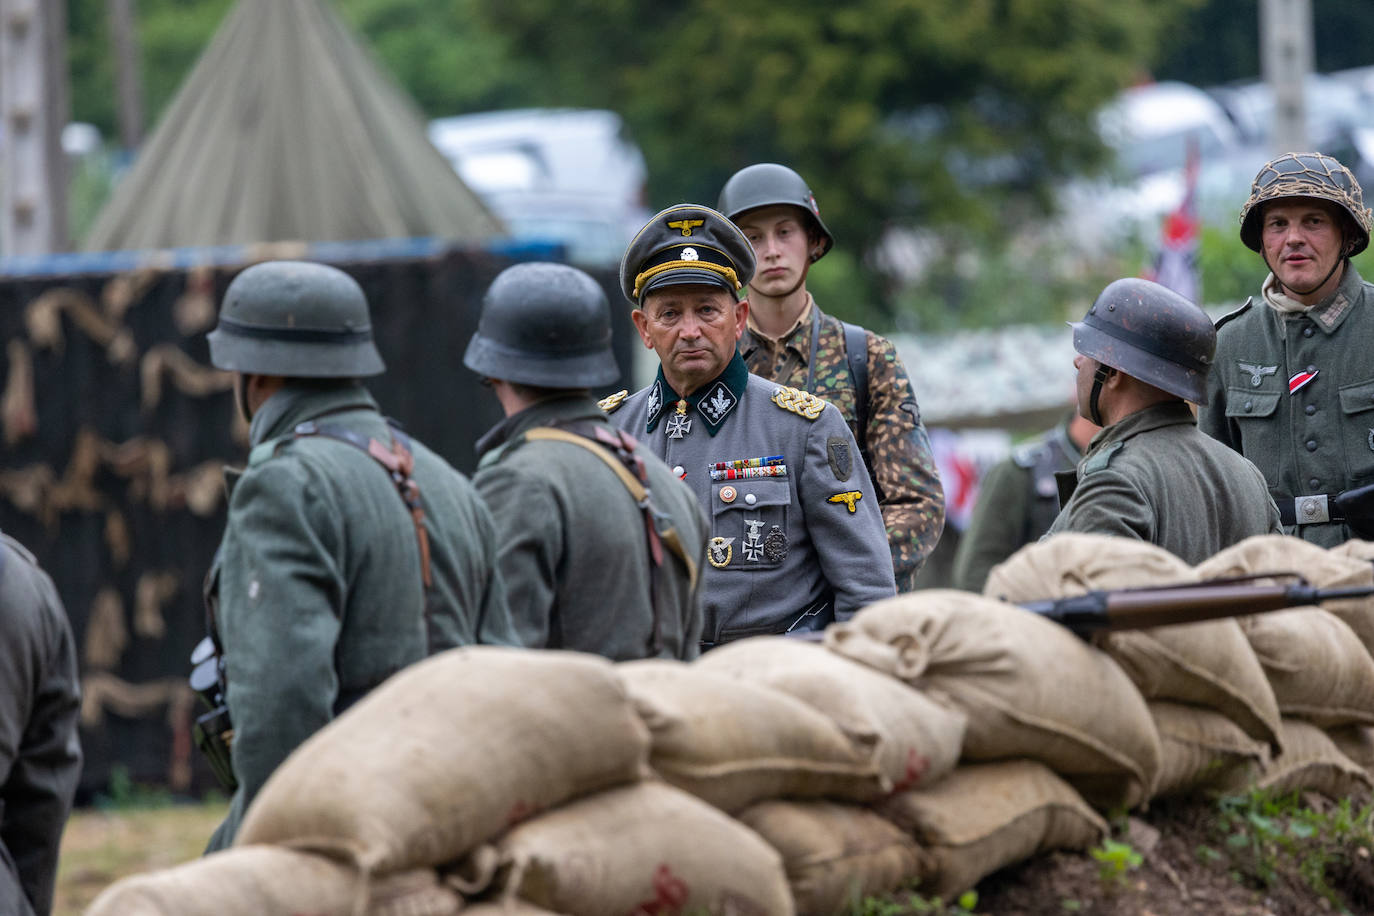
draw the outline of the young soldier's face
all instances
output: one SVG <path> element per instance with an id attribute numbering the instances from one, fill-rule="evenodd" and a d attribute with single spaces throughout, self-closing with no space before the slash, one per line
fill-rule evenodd
<path id="1" fill-rule="evenodd" d="M 657 353 L 669 384 L 681 395 L 686 396 L 721 373 L 734 356 L 736 344 L 743 331 L 748 311 L 747 303 L 735 300 L 734 295 L 718 287 L 705 285 L 669 286 L 647 294 L 642 308 L 634 310 L 632 316 L 644 344 Z"/>
<path id="2" fill-rule="evenodd" d="M 1340 279 L 1331 271 L 1344 252 L 1344 240 L 1339 210 L 1331 202 L 1308 198 L 1282 199 L 1264 206 L 1262 216 L 1262 247 L 1267 263 L 1288 294 L 1306 294 L 1303 298 L 1315 296 L 1314 302 L 1325 297 Z"/>
<path id="3" fill-rule="evenodd" d="M 754 248 L 756 259 L 756 270 L 750 285 L 752 291 L 768 297 L 782 298 L 802 285 L 811 261 L 812 250 L 819 244 L 807 232 L 808 220 L 806 212 L 799 207 L 786 205 L 773 205 L 746 211 L 735 222 Z"/>

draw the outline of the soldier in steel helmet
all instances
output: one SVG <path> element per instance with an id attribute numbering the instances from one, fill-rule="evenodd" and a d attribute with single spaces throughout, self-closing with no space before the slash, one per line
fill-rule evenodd
<path id="1" fill-rule="evenodd" d="M 944 494 L 912 385 L 891 341 L 822 312 L 805 286 L 809 268 L 832 248 L 833 238 L 821 218 L 814 195 L 798 172 L 780 164 L 762 163 L 745 167 L 729 179 L 721 191 L 717 208 L 737 224 L 753 245 L 758 265 L 749 287 L 750 316 L 738 346 L 751 373 L 815 394 L 836 405 L 852 430 L 879 497 L 899 589 L 910 590 L 924 561 L 938 543 L 944 524 Z"/>
<path id="2" fill-rule="evenodd" d="M 628 397 L 623 392 L 601 402 L 621 428 L 636 436 L 685 480 L 711 519 L 705 578 L 703 648 L 746 636 L 817 630 L 895 592 L 891 559 L 872 483 L 839 410 L 816 396 L 750 375 L 736 347 L 750 308 L 738 295 L 754 272 L 754 250 L 740 230 L 717 210 L 684 203 L 653 216 L 631 243 L 621 264 L 621 285 L 644 345 L 658 354 L 661 365 L 654 384 Z"/>
<path id="3" fill-rule="evenodd" d="M 229 814 L 210 842 L 211 851 L 231 844 L 248 804 L 273 771 L 295 747 L 390 675 L 438 650 L 470 643 L 516 641 L 495 559 L 496 537 L 490 514 L 469 481 L 431 451 L 387 421 L 359 379 L 383 372 L 383 362 L 373 342 L 367 302 L 360 286 L 343 271 L 320 264 L 279 260 L 248 267 L 228 286 L 210 343 L 213 365 L 233 372 L 235 398 L 250 426 L 252 447 L 245 470 L 227 473 L 229 504 L 226 528 L 206 585 L 212 636 L 222 661 L 224 699 L 232 725 L 231 760 L 235 789 Z"/>
<path id="4" fill-rule="evenodd" d="M 463 358 L 466 366 L 486 378 L 507 417 L 478 441 L 479 467 L 473 481 L 494 515 L 500 568 L 508 589 L 511 612 L 526 646 L 594 652 L 616 661 L 648 657 L 691 659 L 697 655 L 701 628 L 699 581 L 705 561 L 705 519 L 692 491 L 656 456 L 610 422 L 589 391 L 608 384 L 620 377 L 611 348 L 610 310 L 602 288 L 587 273 L 562 264 L 532 263 L 512 266 L 498 276 L 485 294 L 479 325 Z"/>
<path id="5" fill-rule="evenodd" d="M 1279 508 L 1286 531 L 1328 548 L 1353 537 L 1374 537 L 1374 354 L 1374 288 L 1361 277 L 1349 260 L 1368 246 L 1372 220 L 1355 177 L 1335 159 L 1319 153 L 1288 153 L 1266 164 L 1256 176 L 1240 217 L 1240 239 L 1261 257 L 1269 271 L 1256 304 L 1252 299 L 1217 322 L 1217 355 L 1209 384 L 1210 403 L 1199 413 L 1201 429 L 1250 458 L 1260 469 Z"/>
<path id="6" fill-rule="evenodd" d="M 1280 531 L 1278 512 L 1256 467 L 1247 459 L 1200 432 L 1187 401 L 1207 405 L 1206 383 L 1216 343 L 1212 322 L 1201 308 L 1167 288 L 1143 279 L 1122 279 L 1107 285 L 1081 322 L 1073 323 L 1078 411 L 1103 429 L 1094 436 L 1074 475 L 1061 476 L 1063 508 L 1045 536 L 1068 532 L 1098 533 L 1140 539 L 1163 547 L 1194 565 L 1246 537 Z"/>
<path id="7" fill-rule="evenodd" d="M 52 581 L 26 549 L 10 537 L 0 534 L 0 731 L 0 913 L 16 916 L 46 916 L 51 911 L 61 836 L 69 814 L 81 772 L 78 719 L 80 708 L 77 655 L 68 618 Z"/>

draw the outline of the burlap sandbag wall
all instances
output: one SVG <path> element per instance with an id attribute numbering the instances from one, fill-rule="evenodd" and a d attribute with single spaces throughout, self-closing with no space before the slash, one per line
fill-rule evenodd
<path id="1" fill-rule="evenodd" d="M 1103 634 L 1096 643 L 1116 660 L 1146 698 L 1193 704 L 1214 709 L 1236 722 L 1249 736 L 1278 746 L 1279 709 L 1263 669 L 1236 620 L 1218 620 L 1181 626 Z M 1198 576 L 1188 564 L 1159 546 L 1131 539 L 1087 534 L 1066 534 L 1026 546 L 991 571 L 984 594 L 1014 602 L 1081 595 L 1089 591 L 1160 586 L 1197 581 Z"/>
<path id="2" fill-rule="evenodd" d="M 901 679 L 915 687 L 943 695 L 969 715 L 963 757 L 975 761 L 1027 758 L 1041 761 L 1074 784 L 1091 802 L 1102 807 L 1137 805 L 1147 800 L 1161 761 L 1159 743 L 1144 699 L 1113 659 L 1049 620 L 1003 602 L 953 590 L 932 590 L 904 595 L 870 605 L 849 621 L 833 625 L 825 632 L 825 645 L 833 651 Z"/>

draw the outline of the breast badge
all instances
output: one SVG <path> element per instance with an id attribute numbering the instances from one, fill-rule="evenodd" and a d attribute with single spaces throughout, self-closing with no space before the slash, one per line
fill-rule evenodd
<path id="1" fill-rule="evenodd" d="M 787 536 L 780 526 L 773 525 L 764 540 L 763 549 L 765 558 L 771 563 L 779 563 L 786 557 L 788 544 Z"/>
<path id="2" fill-rule="evenodd" d="M 732 544 L 735 538 L 731 537 L 712 537 L 708 547 L 708 559 L 712 566 L 718 568 L 726 568 L 732 560 Z"/>

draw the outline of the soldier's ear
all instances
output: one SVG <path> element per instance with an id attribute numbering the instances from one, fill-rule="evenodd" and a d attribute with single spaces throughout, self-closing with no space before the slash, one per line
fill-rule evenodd
<path id="1" fill-rule="evenodd" d="M 654 345 L 651 337 L 648 331 L 648 317 L 642 309 L 637 308 L 632 311 L 631 316 L 637 330 L 646 349 L 654 350 Z"/>

